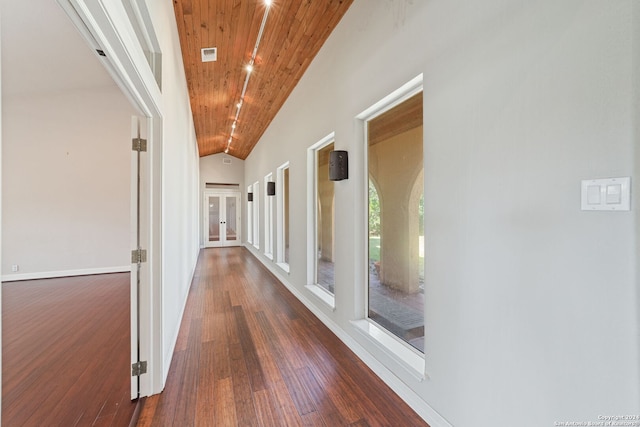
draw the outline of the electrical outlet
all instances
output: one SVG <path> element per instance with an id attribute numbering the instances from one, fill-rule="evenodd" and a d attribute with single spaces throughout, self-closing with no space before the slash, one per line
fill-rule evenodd
<path id="1" fill-rule="evenodd" d="M 19 270 L 19 265 L 12 265 L 11 268 L 12 272 L 18 272 Z"/>

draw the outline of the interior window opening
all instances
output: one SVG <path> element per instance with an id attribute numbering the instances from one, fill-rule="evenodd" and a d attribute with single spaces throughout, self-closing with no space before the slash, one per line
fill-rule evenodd
<path id="1" fill-rule="evenodd" d="M 329 179 L 329 158 L 330 152 L 334 150 L 334 143 L 332 142 L 317 151 L 316 160 L 316 203 L 317 207 L 316 228 L 316 284 L 333 295 L 335 284 L 335 261 L 334 257 L 335 247 L 335 201 L 334 182 Z"/>
<path id="2" fill-rule="evenodd" d="M 368 318 L 419 351 L 424 352 L 424 231 L 423 162 L 422 93 L 418 93 L 405 101 L 368 121 L 368 273 Z"/>
<path id="3" fill-rule="evenodd" d="M 277 168 L 276 185 L 276 199 L 277 207 L 276 230 L 276 262 L 284 271 L 289 272 L 289 255 L 290 257 L 289 245 L 290 241 L 289 236 L 289 225 L 290 217 L 289 213 L 290 195 L 289 189 L 290 187 L 290 180 L 289 163 L 287 162 Z"/>

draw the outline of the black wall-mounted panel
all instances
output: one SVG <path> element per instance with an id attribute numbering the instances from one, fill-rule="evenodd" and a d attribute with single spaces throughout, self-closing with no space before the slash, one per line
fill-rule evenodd
<path id="1" fill-rule="evenodd" d="M 348 151 L 335 150 L 335 151 L 330 152 L 329 165 L 329 179 L 332 181 L 338 181 L 348 179 Z"/>

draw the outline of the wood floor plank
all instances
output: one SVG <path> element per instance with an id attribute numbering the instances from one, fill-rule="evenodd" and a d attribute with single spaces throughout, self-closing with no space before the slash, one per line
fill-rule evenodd
<path id="1" fill-rule="evenodd" d="M 160 395 L 153 395 L 155 396 L 146 397 L 144 401 L 143 410 L 142 409 L 137 422 L 137 427 L 148 427 L 152 426 L 153 419 L 155 414 L 158 403 L 160 399 Z"/>
<path id="2" fill-rule="evenodd" d="M 130 399 L 130 273 L 115 273 L 111 274 L 2 283 L 2 316 L 3 352 L 2 381 L 2 424 L 9 426 L 37 426 L 111 425 L 116 426 L 129 425 L 136 406 Z"/>
<path id="3" fill-rule="evenodd" d="M 254 402 L 258 418 L 261 426 L 276 426 L 281 425 L 282 416 L 278 407 L 271 393 L 266 389 L 254 392 Z"/>
<path id="4" fill-rule="evenodd" d="M 200 352 L 200 368 L 198 371 L 196 398 L 195 425 L 213 425 L 214 414 L 214 403 L 213 396 L 216 379 L 214 367 L 215 349 L 215 342 L 211 341 L 207 341 L 202 344 L 202 348 Z"/>
<path id="5" fill-rule="evenodd" d="M 233 390 L 233 381 L 231 377 L 229 377 L 216 382 L 213 395 L 214 406 L 213 410 L 214 414 L 213 422 L 215 426 L 234 426 L 239 425 L 236 415 L 236 411 L 235 398 Z M 202 424 L 205 424 L 204 419 Z"/>
<path id="6" fill-rule="evenodd" d="M 217 380 L 228 378 L 231 376 L 231 371 L 228 340 L 224 337 L 213 341 L 214 351 L 213 368 L 214 378 Z M 225 336 L 226 332 L 224 332 Z"/>
<path id="7" fill-rule="evenodd" d="M 385 420 L 392 424 L 397 417 L 404 417 L 399 411 L 401 399 L 389 389 L 390 397 L 382 402 L 375 402 L 370 398 L 372 393 L 364 393 L 363 390 L 369 390 L 370 386 L 376 388 L 378 379 L 360 359 L 354 358 L 343 343 L 335 343 L 336 346 L 342 347 L 342 351 L 335 351 L 330 354 L 320 350 L 325 346 L 313 349 L 317 340 L 326 341 L 328 330 L 324 324 L 314 322 L 310 324 L 294 321 L 292 330 L 299 341 L 303 343 L 303 347 L 313 361 L 310 365 L 315 373 L 321 378 L 324 386 L 333 389 L 332 395 L 336 404 L 349 419 L 357 419 L 359 413 L 365 412 L 370 413 L 373 425 L 378 425 L 378 421 Z M 360 369 L 347 372 L 344 368 L 353 364 L 358 365 Z M 313 335 L 309 335 L 309 329 L 314 331 Z M 341 381 L 335 381 L 336 376 L 340 377 Z"/>
<path id="8" fill-rule="evenodd" d="M 184 362 L 184 368 L 180 383 L 180 388 L 179 395 L 189 395 L 196 396 L 198 387 L 198 379 L 200 375 L 200 356 L 202 345 L 201 341 L 202 319 L 194 313 L 194 317 L 191 320 L 191 325 L 189 329 L 189 336 L 186 354 Z M 174 418 L 174 425 L 186 426 L 194 424 L 197 398 L 190 399 L 179 399 L 176 403 L 176 412 Z"/>
<path id="9" fill-rule="evenodd" d="M 320 413 L 318 412 L 312 412 L 302 416 L 303 426 L 307 427 L 334 427 L 325 423 Z"/>
<path id="10" fill-rule="evenodd" d="M 259 312 L 249 317 L 250 321 L 250 328 L 255 336 L 254 343 L 256 347 L 257 357 L 259 358 L 266 385 L 282 380 L 282 375 L 277 363 L 276 359 L 262 330 L 256 316 L 261 314 L 263 312 Z"/>
<path id="11" fill-rule="evenodd" d="M 133 420 L 131 414 L 128 409 L 128 406 L 130 402 L 130 395 L 122 395 L 121 400 L 113 417 L 110 425 L 113 427 L 123 426 L 124 427 L 130 426 L 132 422 L 136 422 L 135 421 L 139 415 L 140 408 L 136 407 L 134 411 Z M 138 406 L 141 404 L 139 400 L 136 402 Z M 100 417 L 109 419 L 111 417 Z"/>
<path id="12" fill-rule="evenodd" d="M 296 373 L 296 369 L 291 363 L 289 355 L 294 353 L 284 351 L 280 343 L 280 337 L 278 336 L 263 312 L 260 312 L 255 315 L 259 318 L 262 330 L 266 337 L 268 342 L 271 347 L 271 351 L 292 399 L 297 410 L 301 416 L 315 411 L 315 406 L 313 401 L 307 390 L 300 381 Z"/>
<path id="13" fill-rule="evenodd" d="M 251 333 L 241 306 L 233 306 L 235 319 L 241 346 L 247 369 L 251 385 L 252 392 L 263 390 L 266 388 L 264 376 L 262 369 L 252 337 Z"/>
<path id="14" fill-rule="evenodd" d="M 251 389 L 250 381 L 245 360 L 242 354 L 242 348 L 240 343 L 232 343 L 230 347 L 232 377 L 233 387 L 234 405 L 236 409 L 236 416 L 238 421 L 238 425 L 247 426 L 257 426 L 258 422 L 255 408 L 253 400 L 253 393 Z"/>
<path id="15" fill-rule="evenodd" d="M 332 426 L 341 426 L 349 424 L 336 407 L 330 397 L 318 382 L 309 368 L 305 368 L 297 371 L 296 373 L 301 382 L 312 398 L 325 423 L 326 424 Z"/>
<path id="16" fill-rule="evenodd" d="M 220 331 L 220 325 L 223 325 L 224 315 L 224 311 L 219 306 L 220 298 L 216 298 L 217 293 L 212 289 L 210 284 L 206 283 L 205 300 L 205 314 L 204 312 L 205 319 L 211 320 L 203 323 L 203 341 L 213 341 Z"/>
<path id="17" fill-rule="evenodd" d="M 301 381 L 301 380 L 295 373 L 293 374 L 284 376 L 284 380 L 297 410 L 300 415 L 303 416 L 316 411 L 316 408 L 314 402 L 307 389 Z"/>
<path id="18" fill-rule="evenodd" d="M 362 418 L 357 421 L 353 423 L 349 424 L 349 427 L 371 427 L 367 422 L 366 420 Z"/>
<path id="19" fill-rule="evenodd" d="M 385 413 L 380 409 L 381 403 L 373 404 L 370 398 L 373 394 L 373 401 L 377 401 L 381 396 L 391 393 L 391 390 L 385 390 L 380 386 L 369 389 L 366 382 L 360 383 L 353 377 L 357 374 L 357 369 L 346 370 L 333 362 L 328 362 L 329 357 L 324 357 L 322 361 L 310 365 L 316 377 L 324 389 L 331 397 L 334 404 L 347 420 L 356 420 L 364 413 L 368 414 L 367 418 L 375 425 L 393 424 L 394 415 Z M 366 375 L 374 375 L 371 371 Z M 363 371 L 364 366 L 358 368 Z M 392 396 L 386 398 L 393 400 Z M 380 397 L 375 393 L 381 393 Z"/>
<path id="20" fill-rule="evenodd" d="M 277 315 L 270 315 L 264 311 L 261 311 L 256 314 L 260 329 L 265 335 L 265 337 L 278 363 L 285 364 L 280 367 L 283 372 L 292 372 L 296 369 L 304 368 L 308 362 L 304 356 L 304 350 L 299 347 L 290 339 L 292 331 L 288 329 L 287 324 L 280 322 Z"/>
<path id="21" fill-rule="evenodd" d="M 270 385 L 270 389 L 273 393 L 274 399 L 275 399 L 280 410 L 281 419 L 280 421 L 281 425 L 292 426 L 292 427 L 304 425 L 302 418 L 299 414 L 283 379 L 278 379 Z"/>
<path id="22" fill-rule="evenodd" d="M 176 407 L 178 400 L 183 400 L 180 395 L 181 387 L 181 379 L 184 374 L 184 368 L 186 355 L 184 351 L 174 352 L 173 359 L 171 363 L 170 370 L 174 375 L 168 377 L 163 394 L 160 398 L 155 411 L 151 424 L 152 426 L 161 425 L 173 425 L 176 411 Z M 146 404 L 142 412 L 145 413 L 147 409 Z"/>
<path id="23" fill-rule="evenodd" d="M 244 247 L 204 249 L 201 253 L 189 297 L 199 301 L 190 303 L 182 321 L 180 336 L 164 392 L 145 403 L 138 426 L 279 426 L 342 426 L 365 427 L 388 426 L 428 426 L 322 323 L 302 304 Z M 193 410 L 193 417 L 187 416 Z"/>

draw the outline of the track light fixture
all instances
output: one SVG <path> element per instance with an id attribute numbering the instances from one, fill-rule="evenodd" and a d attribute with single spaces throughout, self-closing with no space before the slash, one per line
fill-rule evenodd
<path id="1" fill-rule="evenodd" d="M 243 104 L 245 95 L 250 77 L 254 69 L 254 64 L 256 59 L 258 48 L 260 44 L 269 12 L 273 2 L 272 0 L 263 0 L 266 7 L 260 26 L 259 31 L 255 45 L 251 55 L 250 60 L 246 67 L 247 74 L 246 74 L 244 83 L 239 102 L 236 104 L 237 108 L 234 120 L 232 124 L 230 135 L 232 136 L 237 126 L 237 123 L 241 108 Z M 232 139 L 230 136 L 224 153 L 228 153 Z"/>

